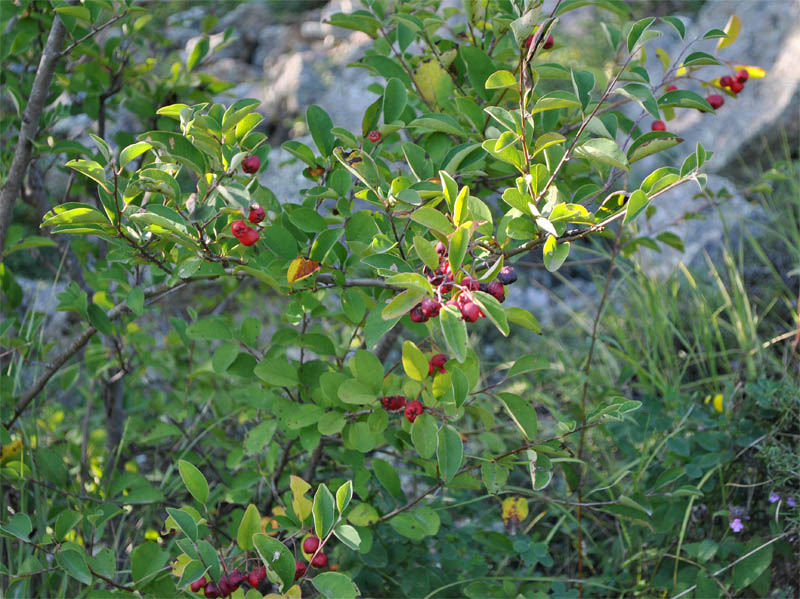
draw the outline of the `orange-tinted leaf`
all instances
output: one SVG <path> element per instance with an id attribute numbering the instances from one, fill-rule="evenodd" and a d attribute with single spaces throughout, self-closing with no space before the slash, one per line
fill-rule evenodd
<path id="1" fill-rule="evenodd" d="M 302 257 L 297 257 L 291 264 L 287 272 L 287 279 L 290 284 L 303 279 L 311 275 L 320 269 L 320 263 L 314 260 Z"/>

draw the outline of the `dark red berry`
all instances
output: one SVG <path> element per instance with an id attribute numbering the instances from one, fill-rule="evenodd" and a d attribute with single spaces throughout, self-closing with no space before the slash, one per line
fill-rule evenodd
<path id="1" fill-rule="evenodd" d="M 488 286 L 488 293 L 495 297 L 499 302 L 503 302 L 505 299 L 505 293 L 503 284 L 496 280 L 491 282 Z"/>
<path id="2" fill-rule="evenodd" d="M 738 79 L 734 81 L 730 84 L 730 89 L 733 93 L 737 94 L 743 90 L 744 86 L 742 82 L 741 83 Z"/>
<path id="3" fill-rule="evenodd" d="M 249 583 L 251 587 L 258 587 L 260 583 L 260 579 L 255 569 L 248 574 L 248 583 Z"/>
<path id="4" fill-rule="evenodd" d="M 426 319 L 438 316 L 441 308 L 441 304 L 437 301 L 433 299 L 429 298 L 424 298 L 420 304 L 420 308 L 422 312 Z"/>
<path id="5" fill-rule="evenodd" d="M 665 131 L 666 129 L 666 125 L 663 121 L 659 120 L 655 120 L 651 125 L 651 130 L 654 131 Z"/>
<path id="6" fill-rule="evenodd" d="M 250 222 L 255 223 L 260 223 L 265 219 L 266 215 L 265 210 L 258 204 L 252 204 L 250 207 L 249 214 L 248 218 Z"/>
<path id="7" fill-rule="evenodd" d="M 543 45 L 543 49 L 547 50 L 553 47 L 554 45 L 554 39 L 553 35 L 549 35 L 549 36 Z"/>
<path id="8" fill-rule="evenodd" d="M 666 92 L 675 91 L 678 89 L 677 86 L 673 85 L 671 85 L 666 88 Z"/>
<path id="9" fill-rule="evenodd" d="M 190 587 L 192 592 L 198 592 L 208 584 L 208 583 L 205 577 L 200 577 L 202 578 L 198 579 L 191 583 Z"/>
<path id="10" fill-rule="evenodd" d="M 323 553 L 318 553 L 311 561 L 311 566 L 315 568 L 324 568 L 327 564 L 327 556 Z"/>
<path id="11" fill-rule="evenodd" d="M 476 304 L 471 301 L 466 301 L 461 307 L 461 313 L 464 320 L 471 323 L 476 322 L 480 317 L 480 309 Z"/>
<path id="12" fill-rule="evenodd" d="M 719 82 L 721 87 L 730 87 L 733 82 L 733 78 L 730 76 L 726 75 L 721 77 Z"/>
<path id="13" fill-rule="evenodd" d="M 296 581 L 306 574 L 307 566 L 303 563 L 299 561 L 296 561 L 296 567 L 294 579 Z"/>
<path id="14" fill-rule="evenodd" d="M 706 98 L 707 102 L 713 107 L 711 108 L 717 109 L 721 107 L 724 103 L 724 98 L 720 95 L 716 94 L 712 94 Z"/>
<path id="15" fill-rule="evenodd" d="M 442 241 L 438 241 L 435 247 L 437 253 L 438 253 L 440 257 L 446 256 L 448 252 L 447 247 Z"/>
<path id="16" fill-rule="evenodd" d="M 229 578 L 229 582 L 234 588 L 234 590 L 240 586 L 242 582 L 243 582 L 247 579 L 247 575 L 246 575 L 241 571 L 237 569 L 230 573 Z"/>
<path id="17" fill-rule="evenodd" d="M 389 411 L 396 411 L 401 409 L 405 406 L 406 400 L 405 396 L 399 395 L 392 396 L 386 396 L 381 398 L 381 402 L 384 408 Z M 305 553 L 314 553 L 308 551 Z"/>
<path id="18" fill-rule="evenodd" d="M 246 231 L 238 238 L 241 244 L 246 246 L 250 246 L 256 243 L 259 239 L 259 233 L 254 229 L 248 227 Z"/>
<path id="19" fill-rule="evenodd" d="M 240 238 L 249 228 L 247 224 L 244 220 L 236 220 L 231 225 L 231 231 L 235 238 Z"/>
<path id="20" fill-rule="evenodd" d="M 210 582 L 205 586 L 204 593 L 206 599 L 218 599 L 220 596 L 220 592 L 218 586 L 214 582 Z"/>
<path id="21" fill-rule="evenodd" d="M 420 304 L 415 305 L 409 313 L 412 322 L 418 323 L 422 323 L 427 321 L 428 319 L 423 312 Z"/>
<path id="22" fill-rule="evenodd" d="M 498 281 L 505 285 L 513 284 L 517 279 L 517 275 L 515 269 L 511 266 L 503 266 L 500 271 L 497 277 Z"/>
<path id="23" fill-rule="evenodd" d="M 318 537 L 312 535 L 306 538 L 303 542 L 303 551 L 308 554 L 312 554 L 317 551 L 320 541 Z"/>
<path id="24" fill-rule="evenodd" d="M 245 173 L 250 174 L 254 174 L 259 170 L 260 166 L 260 160 L 257 156 L 249 155 L 242 160 L 242 169 Z"/>
<path id="25" fill-rule="evenodd" d="M 421 402 L 414 400 L 415 401 L 408 402 L 405 407 L 404 414 L 407 420 L 412 423 L 416 420 L 416 418 L 424 412 L 424 408 Z"/>
<path id="26" fill-rule="evenodd" d="M 428 374 L 429 376 L 433 375 L 437 371 L 441 373 L 445 373 L 447 372 L 444 366 L 447 361 L 447 356 L 444 354 L 436 354 L 430 359 L 429 364 L 429 370 Z"/>
<path id="27" fill-rule="evenodd" d="M 534 36 L 532 33 L 527 39 L 525 43 L 525 47 L 526 49 L 530 49 L 530 47 L 533 41 L 534 37 Z"/>
<path id="28" fill-rule="evenodd" d="M 464 276 L 461 281 L 461 285 L 466 289 L 473 291 L 476 291 L 480 289 L 480 282 L 476 279 L 474 279 L 468 276 Z"/>
<path id="29" fill-rule="evenodd" d="M 381 140 L 381 135 L 379 131 L 375 130 L 373 130 L 368 133 L 368 137 L 369 141 L 376 143 Z"/>
<path id="30" fill-rule="evenodd" d="M 452 285 L 454 279 L 452 273 L 448 272 L 445 277 L 445 281 L 440 286 L 440 291 L 445 294 L 450 292 L 453 288 L 453 283 Z"/>
<path id="31" fill-rule="evenodd" d="M 222 576 L 218 583 L 218 589 L 221 596 L 225 597 L 231 594 L 235 590 L 233 586 L 230 582 L 228 576 Z"/>
<path id="32" fill-rule="evenodd" d="M 746 69 L 742 69 L 737 72 L 736 77 L 737 81 L 741 83 L 742 83 L 746 82 L 749 78 L 749 73 Z"/>

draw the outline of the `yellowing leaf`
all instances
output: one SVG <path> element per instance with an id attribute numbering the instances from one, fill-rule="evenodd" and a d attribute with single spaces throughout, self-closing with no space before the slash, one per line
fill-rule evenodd
<path id="1" fill-rule="evenodd" d="M 528 502 L 526 498 L 522 497 L 508 497 L 502 501 L 502 517 L 505 525 L 508 527 L 512 525 L 517 525 L 525 519 L 529 513 Z"/>
<path id="2" fill-rule="evenodd" d="M 750 78 L 758 79 L 766 77 L 766 71 L 759 67 L 744 65 L 735 65 L 735 70 L 746 70 L 748 73 Z"/>
<path id="3" fill-rule="evenodd" d="M 305 493 L 311 489 L 311 485 L 306 482 L 298 476 L 290 475 L 290 487 L 293 495 L 292 504 L 295 513 L 302 523 L 312 512 L 312 504 L 311 500 L 305 497 Z"/>
<path id="4" fill-rule="evenodd" d="M 446 70 L 435 60 L 431 60 L 421 63 L 414 74 L 414 78 L 423 97 L 430 105 L 442 104 L 436 99 L 446 99 L 452 86 L 452 81 Z"/>
<path id="5" fill-rule="evenodd" d="M 0 451 L 0 464 L 4 463 L 10 460 L 18 455 L 21 451 L 23 447 L 23 442 L 20 440 L 13 440 L 10 444 L 4 445 Z"/>
<path id="6" fill-rule="evenodd" d="M 311 275 L 320 269 L 320 265 L 319 262 L 302 257 L 298 257 L 291 263 L 287 272 L 287 279 L 290 284 L 303 279 Z"/>
<path id="7" fill-rule="evenodd" d="M 171 563 L 172 569 L 172 574 L 177 577 L 181 577 L 186 566 L 192 559 L 186 554 L 182 552 L 175 561 Z"/>
<path id="8" fill-rule="evenodd" d="M 730 18 L 724 29 L 724 30 L 728 37 L 719 39 L 717 46 L 717 50 L 720 50 L 732 45 L 738 36 L 741 28 L 741 20 L 737 15 L 733 14 Z"/>

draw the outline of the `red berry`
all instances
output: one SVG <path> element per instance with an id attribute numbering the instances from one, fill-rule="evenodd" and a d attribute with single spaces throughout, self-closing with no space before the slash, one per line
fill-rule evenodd
<path id="1" fill-rule="evenodd" d="M 742 69 L 737 72 L 736 77 L 737 81 L 741 83 L 742 83 L 746 82 L 749 78 L 749 73 L 746 69 Z"/>
<path id="2" fill-rule="evenodd" d="M 480 317 L 480 310 L 478 306 L 471 301 L 466 301 L 461 307 L 461 313 L 464 320 L 471 323 L 476 322 Z"/>
<path id="3" fill-rule="evenodd" d="M 441 241 L 440 241 L 436 244 L 435 248 L 440 257 L 445 256 L 447 255 L 448 251 L 446 245 Z"/>
<path id="4" fill-rule="evenodd" d="M 738 79 L 734 81 L 730 84 L 730 89 L 733 93 L 737 94 L 743 90 L 744 86 L 742 82 L 741 83 Z"/>
<path id="5" fill-rule="evenodd" d="M 229 583 L 233 588 L 235 590 L 248 578 L 244 573 L 237 569 L 232 572 L 229 576 Z"/>
<path id="6" fill-rule="evenodd" d="M 265 210 L 258 204 L 252 204 L 250 207 L 249 214 L 248 218 L 250 222 L 255 223 L 260 223 L 265 219 L 266 215 Z"/>
<path id="7" fill-rule="evenodd" d="M 201 577 L 190 584 L 191 591 L 197 593 L 208 584 L 205 577 Z"/>
<path id="8" fill-rule="evenodd" d="M 488 293 L 495 297 L 499 302 L 503 302 L 505 298 L 504 285 L 496 280 L 491 282 L 488 286 Z"/>
<path id="9" fill-rule="evenodd" d="M 733 82 L 733 78 L 730 76 L 726 75 L 721 77 L 719 82 L 721 87 L 730 87 Z"/>
<path id="10" fill-rule="evenodd" d="M 530 47 L 533 41 L 534 37 L 534 36 L 532 33 L 527 39 L 525 43 L 525 47 L 526 49 L 530 49 Z"/>
<path id="11" fill-rule="evenodd" d="M 231 231 L 235 238 L 239 238 L 246 233 L 249 228 L 247 224 L 244 220 L 236 220 L 231 225 Z"/>
<path id="12" fill-rule="evenodd" d="M 318 553 L 311 561 L 311 566 L 315 568 L 324 568 L 327 564 L 327 556 L 323 553 Z"/>
<path id="13" fill-rule="evenodd" d="M 246 246 L 250 246 L 256 243 L 259 239 L 259 233 L 254 229 L 248 227 L 246 231 L 238 238 L 241 244 Z"/>
<path id="14" fill-rule="evenodd" d="M 675 91 L 678 89 L 677 86 L 673 85 L 671 85 L 666 88 L 666 92 Z"/>
<path id="15" fill-rule="evenodd" d="M 406 398 L 401 395 L 396 395 L 392 396 L 386 396 L 381 398 L 381 402 L 384 408 L 389 411 L 395 411 L 399 410 L 403 408 L 406 402 Z M 306 551 L 306 553 L 314 553 L 310 551 Z"/>
<path id="16" fill-rule="evenodd" d="M 255 569 L 249 573 L 248 576 L 248 583 L 249 583 L 251 587 L 258 587 L 260 583 L 260 580 L 258 574 Z"/>
<path id="17" fill-rule="evenodd" d="M 210 582 L 205 586 L 204 593 L 206 599 L 218 599 L 220 596 L 220 592 L 218 586 L 214 582 Z"/>
<path id="18" fill-rule="evenodd" d="M 415 305 L 409 313 L 412 322 L 418 323 L 422 323 L 427 321 L 428 319 L 423 312 L 420 304 Z"/>
<path id="19" fill-rule="evenodd" d="M 441 308 L 441 304 L 437 301 L 433 299 L 429 298 L 424 298 L 420 304 L 420 308 L 422 312 L 426 319 L 438 316 Z"/>
<path id="20" fill-rule="evenodd" d="M 666 125 L 663 121 L 659 120 L 655 120 L 651 125 L 651 130 L 654 131 L 665 131 L 666 129 Z"/>
<path id="21" fill-rule="evenodd" d="M 415 401 L 408 402 L 405 407 L 404 414 L 407 420 L 412 423 L 416 420 L 416 418 L 424 412 L 424 408 L 421 402 L 414 400 Z"/>
<path id="22" fill-rule="evenodd" d="M 218 589 L 221 596 L 224 597 L 229 595 L 234 592 L 235 588 L 233 586 L 230 582 L 228 576 L 222 576 L 218 583 Z"/>
<path id="23" fill-rule="evenodd" d="M 379 131 L 375 130 L 373 130 L 368 133 L 367 137 L 368 137 L 369 141 L 376 143 L 381 140 L 381 135 Z"/>
<path id="24" fill-rule="evenodd" d="M 296 581 L 306 574 L 307 566 L 303 563 L 299 561 L 296 561 L 296 567 L 294 579 Z"/>
<path id="25" fill-rule="evenodd" d="M 448 359 L 446 355 L 441 353 L 435 355 L 431 357 L 430 362 L 432 364 L 438 368 L 444 366 Z"/>
<path id="26" fill-rule="evenodd" d="M 312 535 L 306 538 L 303 543 L 303 551 L 308 554 L 312 554 L 317 551 L 320 541 L 318 537 Z"/>
<path id="27" fill-rule="evenodd" d="M 724 103 L 724 98 L 720 95 L 716 94 L 712 94 L 706 98 L 707 102 L 713 107 L 711 108 L 717 109 L 721 107 Z"/>
<path id="28" fill-rule="evenodd" d="M 508 285 L 514 283 L 517 279 L 517 275 L 514 268 L 511 266 L 503 266 L 498 275 L 496 279 L 504 285 Z"/>
<path id="29" fill-rule="evenodd" d="M 452 291 L 453 287 L 452 283 L 454 279 L 452 273 L 448 272 L 445 278 L 445 282 L 440 285 L 440 289 L 441 293 L 448 293 Z"/>
<path id="30" fill-rule="evenodd" d="M 244 172 L 248 174 L 254 174 L 259 170 L 260 166 L 260 160 L 257 156 L 249 155 L 243 159 L 241 165 Z"/>
<path id="31" fill-rule="evenodd" d="M 472 291 L 476 291 L 480 289 L 480 282 L 476 279 L 474 279 L 468 276 L 464 276 L 461 281 L 461 285 L 465 288 Z"/>
<path id="32" fill-rule="evenodd" d="M 549 35 L 549 36 L 543 45 L 543 49 L 547 50 L 553 47 L 554 45 L 554 39 L 553 35 Z"/>

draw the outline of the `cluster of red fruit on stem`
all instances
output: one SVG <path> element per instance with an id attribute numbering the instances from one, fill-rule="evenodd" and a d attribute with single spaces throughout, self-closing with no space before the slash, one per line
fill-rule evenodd
<path id="1" fill-rule="evenodd" d="M 741 69 L 733 76 L 724 76 L 720 78 L 720 86 L 729 88 L 732 93 L 737 94 L 744 89 L 744 84 L 749 78 L 749 72 L 745 69 Z"/>
<path id="2" fill-rule="evenodd" d="M 381 139 L 381 135 L 379 131 L 375 130 L 371 130 L 368 134 L 367 137 L 371 142 L 376 143 L 380 141 Z"/>
<path id="3" fill-rule="evenodd" d="M 256 243 L 259 239 L 259 234 L 257 230 L 248 226 L 244 220 L 240 219 L 235 221 L 231 225 L 231 231 L 234 237 L 238 239 L 242 245 L 250 246 Z M 258 204 L 252 204 L 249 209 L 248 220 L 252 223 L 257 224 L 263 221 L 266 216 L 265 210 Z"/>
<path id="4" fill-rule="evenodd" d="M 424 407 L 422 403 L 416 400 L 408 401 L 407 398 L 401 395 L 395 395 L 391 396 L 385 396 L 380 399 L 381 403 L 387 411 L 397 411 L 404 408 L 404 416 L 409 422 L 413 423 L 419 415 L 424 412 Z"/>
<path id="5" fill-rule="evenodd" d="M 304 553 L 312 556 L 309 563 L 311 567 L 318 569 L 325 568 L 328 562 L 328 558 L 321 550 L 321 541 L 316 535 L 310 535 L 303 540 L 302 549 Z M 308 568 L 304 562 L 296 560 L 296 564 L 294 580 L 296 581 L 303 577 L 306 573 Z"/>
<path id="6" fill-rule="evenodd" d="M 428 374 L 429 376 L 434 375 L 437 371 L 441 373 L 445 373 L 447 372 L 444 366 L 447 361 L 447 355 L 439 353 L 433 356 L 429 361 L 429 367 Z"/>
<path id="7" fill-rule="evenodd" d="M 461 314 L 463 320 L 472 323 L 485 316 L 478 305 L 473 300 L 472 292 L 479 291 L 492 295 L 500 302 L 505 301 L 505 290 L 504 285 L 512 283 L 518 278 L 512 266 L 504 266 L 495 280 L 490 283 L 482 283 L 468 275 L 463 276 L 459 283 L 456 283 L 447 258 L 448 253 L 444 243 L 440 242 L 435 246 L 440 260 L 439 267 L 433 270 L 426 266 L 423 271 L 429 281 L 435 288 L 435 298 L 425 298 L 410 310 L 409 315 L 412 321 L 418 323 L 423 323 L 439 315 L 443 304 L 443 296 L 456 290 L 454 296 L 444 304 L 455 306 Z"/>
<path id="8" fill-rule="evenodd" d="M 207 599 L 216 599 L 222 597 L 228 597 L 238 589 L 245 580 L 252 588 L 258 588 L 267 577 L 266 568 L 263 566 L 255 566 L 247 575 L 239 570 L 234 570 L 228 574 L 221 576 L 218 582 L 208 581 L 205 576 L 191 583 L 190 588 L 192 592 L 199 593 L 202 588 Z"/>

